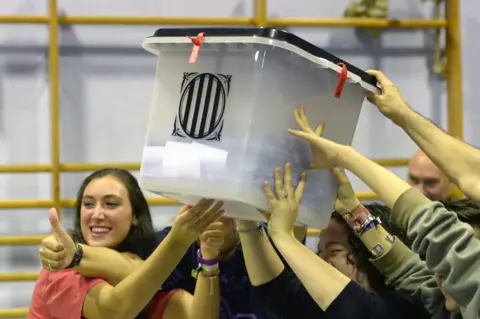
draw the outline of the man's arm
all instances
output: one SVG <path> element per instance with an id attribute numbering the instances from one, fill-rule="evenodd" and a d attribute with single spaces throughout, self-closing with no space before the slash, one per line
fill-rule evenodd
<path id="1" fill-rule="evenodd" d="M 425 153 L 449 178 L 455 184 L 469 197 L 476 200 L 480 200 L 480 150 L 451 136 L 443 131 L 431 122 L 413 111 L 411 111 L 401 118 L 397 123 Z"/>
<path id="2" fill-rule="evenodd" d="M 375 104 L 381 112 L 404 130 L 427 155 L 449 178 L 453 182 L 470 198 L 480 200 L 480 172 L 478 168 L 480 164 L 480 150 L 473 147 L 451 136 L 443 131 L 428 120 L 418 114 L 411 109 L 401 95 L 398 89 L 382 72 L 371 70 L 369 74 L 376 77 L 382 89 L 381 94 L 376 94 L 371 92 L 367 93 L 369 101 Z"/>

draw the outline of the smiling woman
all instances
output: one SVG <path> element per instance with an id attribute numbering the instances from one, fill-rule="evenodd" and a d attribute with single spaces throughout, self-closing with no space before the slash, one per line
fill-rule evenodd
<path id="1" fill-rule="evenodd" d="M 108 175 L 100 178 L 93 179 L 85 188 L 82 198 L 77 202 L 80 207 L 80 223 L 82 224 L 81 231 L 84 239 L 91 246 L 105 247 L 115 249 L 128 234 L 130 230 L 130 225 L 138 226 L 138 217 L 132 214 L 132 208 L 128 196 L 128 192 L 116 176 L 112 175 Z M 101 191 L 105 189 L 109 189 L 109 194 Z M 151 229 L 152 233 L 147 230 L 147 234 L 152 235 L 154 229 Z"/>
<path id="2" fill-rule="evenodd" d="M 75 209 L 75 223 L 72 235 L 75 242 L 86 244 L 91 246 L 112 248 L 120 252 L 132 252 L 143 257 L 155 248 L 155 242 L 154 231 L 148 205 L 141 190 L 137 187 L 137 181 L 131 174 L 126 171 L 114 169 L 105 169 L 93 173 L 84 180 L 78 192 Z M 105 189 L 109 190 L 106 194 Z"/>
<path id="3" fill-rule="evenodd" d="M 96 171 L 86 178 L 80 188 L 77 198 L 73 235 L 69 235 L 61 224 L 55 209 L 50 209 L 49 216 L 54 234 L 45 238 L 40 249 L 40 254 L 43 267 L 35 287 L 29 312 L 28 319 L 71 318 L 157 318 L 170 319 L 213 318 L 218 315 L 220 302 L 218 277 L 219 273 L 218 255 L 224 239 L 219 234 L 217 220 L 223 212 L 223 203 L 208 199 L 202 199 L 195 205 L 181 208 L 174 219 L 171 231 L 157 248 L 148 204 L 136 180 L 128 171 L 113 168 Z M 199 262 L 202 266 L 198 271 L 194 295 L 180 289 L 162 290 L 164 282 L 180 261 L 192 243 L 200 236 Z M 150 253 L 149 257 L 143 262 L 144 257 Z M 105 266 L 95 267 L 96 263 Z"/>

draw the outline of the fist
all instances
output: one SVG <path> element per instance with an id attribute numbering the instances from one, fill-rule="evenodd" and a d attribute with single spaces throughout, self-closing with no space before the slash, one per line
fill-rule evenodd
<path id="1" fill-rule="evenodd" d="M 216 221 L 211 224 L 207 228 L 200 236 L 200 245 L 202 257 L 205 259 L 215 259 L 220 255 L 221 249 L 224 243 L 224 228 L 223 223 L 219 221 Z"/>

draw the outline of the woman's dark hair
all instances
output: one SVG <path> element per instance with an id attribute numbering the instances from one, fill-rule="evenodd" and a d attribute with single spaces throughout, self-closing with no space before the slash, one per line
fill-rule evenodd
<path id="1" fill-rule="evenodd" d="M 127 236 L 117 248 L 118 252 L 128 252 L 136 254 L 144 259 L 152 252 L 155 247 L 155 238 L 153 225 L 149 208 L 147 201 L 141 190 L 136 178 L 129 172 L 125 170 L 116 168 L 106 168 L 94 172 L 85 178 L 78 192 L 75 205 L 74 228 L 72 235 L 73 240 L 79 243 L 86 244 L 81 231 L 81 219 L 80 217 L 83 197 L 85 189 L 92 180 L 108 176 L 113 176 L 124 185 L 127 190 L 132 209 L 132 213 L 136 220 L 136 224 L 131 226 L 130 230 Z"/>
<path id="2" fill-rule="evenodd" d="M 372 256 L 363 243 L 357 236 L 354 231 L 350 228 L 342 216 L 338 212 L 333 212 L 331 218 L 341 224 L 343 224 L 348 233 L 348 241 L 350 248 L 349 254 L 347 256 L 347 262 L 354 264 L 359 271 L 366 275 L 366 276 L 371 288 L 377 293 L 388 288 L 385 282 L 385 278 L 370 261 Z M 388 209 L 388 207 L 380 205 L 364 205 L 370 211 L 371 206 L 375 211 L 385 208 Z M 384 228 L 389 231 L 388 225 L 383 224 Z M 373 215 L 377 215 L 375 213 L 371 212 Z"/>
<path id="3" fill-rule="evenodd" d="M 473 226 L 480 226 L 480 202 L 478 201 L 466 198 L 458 199 L 450 198 L 440 201 L 445 207 L 448 210 L 456 213 L 458 217 L 461 221 L 469 224 Z"/>

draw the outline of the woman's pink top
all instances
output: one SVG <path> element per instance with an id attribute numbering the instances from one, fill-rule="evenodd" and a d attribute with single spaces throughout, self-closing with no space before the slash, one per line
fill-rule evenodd
<path id="1" fill-rule="evenodd" d="M 85 298 L 89 290 L 98 284 L 106 282 L 104 279 L 97 279 L 87 278 L 79 274 L 72 270 L 63 270 L 55 273 L 51 273 L 42 268 L 34 290 L 28 315 L 28 319 L 78 319 L 82 318 L 82 311 Z M 162 318 L 166 307 L 176 290 L 170 291 L 159 291 L 145 309 L 147 317 L 152 318 Z"/>

